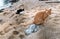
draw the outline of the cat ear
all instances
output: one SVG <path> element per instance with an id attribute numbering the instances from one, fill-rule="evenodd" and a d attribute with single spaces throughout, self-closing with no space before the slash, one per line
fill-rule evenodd
<path id="1" fill-rule="evenodd" d="M 49 10 L 50 11 L 51 11 L 50 7 Z"/>
<path id="2" fill-rule="evenodd" d="M 48 12 L 52 10 L 50 8 L 45 10 L 48 11 Z"/>

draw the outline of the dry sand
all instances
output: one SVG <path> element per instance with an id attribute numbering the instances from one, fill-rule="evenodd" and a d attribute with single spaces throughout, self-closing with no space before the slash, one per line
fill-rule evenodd
<path id="1" fill-rule="evenodd" d="M 48 2 L 48 4 L 41 2 L 34 0 L 36 1 L 29 0 L 23 1 L 25 0 L 21 0 L 18 2 L 13 4 L 12 7 L 6 8 L 3 10 L 5 12 L 1 12 L 0 15 L 0 39 L 60 39 L 60 2 L 59 4 L 57 3 L 53 4 L 55 3 L 51 4 L 53 3 L 49 4 Z M 45 9 L 46 7 L 47 9 L 50 8 L 52 9 L 52 13 L 47 19 L 47 23 L 46 21 L 43 28 L 41 27 L 39 31 L 31 34 L 29 36 L 25 35 L 24 31 L 28 26 L 28 25 L 32 24 L 34 17 L 37 11 L 40 11 L 41 9 Z M 26 10 L 21 13 L 23 14 L 16 14 L 16 12 L 19 8 L 20 9 L 23 8 Z M 12 32 L 14 31 L 18 31 L 20 33 L 16 35 Z M 21 2 L 20 3 L 20 1 L 21 1 Z M 33 7 L 33 5 L 34 5 L 34 6 Z"/>

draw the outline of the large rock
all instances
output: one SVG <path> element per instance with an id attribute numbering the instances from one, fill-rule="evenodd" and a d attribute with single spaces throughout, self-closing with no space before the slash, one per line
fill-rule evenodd
<path id="1" fill-rule="evenodd" d="M 13 3 L 18 1 L 20 0 L 9 0 L 9 2 L 13 2 Z"/>

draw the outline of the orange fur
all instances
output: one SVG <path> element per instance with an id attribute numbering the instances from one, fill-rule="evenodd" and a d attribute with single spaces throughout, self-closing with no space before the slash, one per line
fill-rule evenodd
<path id="1" fill-rule="evenodd" d="M 43 24 L 45 20 L 51 13 L 51 9 L 47 10 L 46 8 L 45 11 L 36 12 L 38 13 L 35 15 L 33 23 L 36 24 Z"/>

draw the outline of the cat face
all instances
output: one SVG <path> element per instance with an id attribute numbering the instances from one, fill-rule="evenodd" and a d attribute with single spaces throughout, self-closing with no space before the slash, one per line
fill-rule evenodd
<path id="1" fill-rule="evenodd" d="M 51 15 L 51 9 L 46 9 L 46 13 L 47 15 Z"/>
<path id="2" fill-rule="evenodd" d="M 45 12 L 43 17 L 44 21 L 50 14 L 51 16 L 51 9 L 45 9 Z"/>

